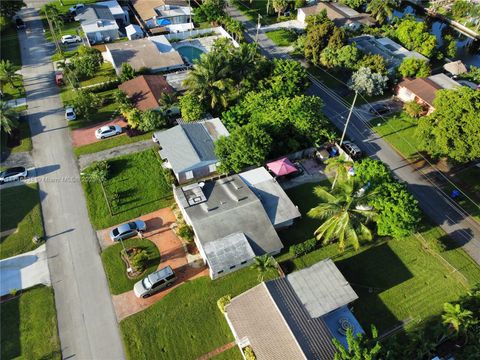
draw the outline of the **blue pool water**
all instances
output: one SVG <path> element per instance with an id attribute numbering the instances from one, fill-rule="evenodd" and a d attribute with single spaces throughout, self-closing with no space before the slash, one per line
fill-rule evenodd
<path id="1" fill-rule="evenodd" d="M 187 46 L 182 46 L 176 49 L 180 54 L 183 57 L 189 61 L 189 63 L 193 64 L 195 60 L 200 58 L 200 57 L 204 52 L 201 50 L 195 47 L 186 45 Z"/>

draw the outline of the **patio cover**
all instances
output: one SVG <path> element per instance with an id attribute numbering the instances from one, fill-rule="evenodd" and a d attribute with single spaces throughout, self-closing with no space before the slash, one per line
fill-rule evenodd
<path id="1" fill-rule="evenodd" d="M 451 73 L 453 75 L 458 75 L 464 73 L 465 73 L 468 71 L 466 67 L 461 60 L 459 60 L 457 61 L 451 62 L 444 65 L 443 68 L 447 71 Z"/>
<path id="2" fill-rule="evenodd" d="M 286 175 L 297 172 L 298 171 L 297 169 L 287 157 L 268 163 L 267 164 L 267 168 L 277 176 L 281 176 Z"/>

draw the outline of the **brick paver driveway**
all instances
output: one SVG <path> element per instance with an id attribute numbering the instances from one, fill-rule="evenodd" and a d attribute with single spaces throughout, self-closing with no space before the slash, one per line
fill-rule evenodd
<path id="1" fill-rule="evenodd" d="M 113 302 L 116 315 L 119 321 L 133 314 L 143 310 L 155 303 L 164 297 L 175 288 L 179 286 L 184 282 L 202 276 L 208 275 L 208 271 L 206 267 L 196 268 L 189 266 L 185 255 L 185 251 L 182 243 L 170 228 L 170 225 L 176 220 L 170 208 L 165 208 L 139 218 L 146 222 L 147 230 L 143 236 L 154 242 L 159 249 L 161 259 L 160 268 L 170 265 L 177 275 L 177 281 L 173 286 L 162 291 L 146 299 L 138 299 L 134 294 L 132 290 L 119 295 L 113 295 Z M 113 244 L 108 235 L 110 229 L 104 229 L 100 235 L 102 249 Z"/>
<path id="2" fill-rule="evenodd" d="M 123 129 L 128 124 L 123 118 L 119 117 L 116 119 L 99 123 L 96 123 L 92 125 L 78 129 L 72 130 L 71 134 L 72 138 L 73 147 L 77 147 L 97 142 L 103 140 L 95 138 L 95 130 L 103 126 L 108 125 L 120 125 Z M 116 136 L 126 136 L 125 134 Z"/>

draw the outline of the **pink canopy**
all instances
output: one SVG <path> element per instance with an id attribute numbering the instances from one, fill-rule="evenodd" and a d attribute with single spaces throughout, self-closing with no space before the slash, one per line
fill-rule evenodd
<path id="1" fill-rule="evenodd" d="M 267 168 L 277 176 L 281 176 L 290 174 L 298 171 L 298 170 L 287 157 L 268 163 L 267 164 Z"/>

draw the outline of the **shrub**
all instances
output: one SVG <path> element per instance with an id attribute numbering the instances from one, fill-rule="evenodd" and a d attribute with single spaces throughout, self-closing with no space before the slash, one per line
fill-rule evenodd
<path id="1" fill-rule="evenodd" d="M 108 161 L 103 160 L 105 161 L 99 161 L 95 162 L 90 166 L 90 170 L 89 173 L 90 177 L 97 181 L 103 182 L 104 181 L 108 179 L 110 166 L 108 162 Z"/>
<path id="2" fill-rule="evenodd" d="M 79 118 L 88 119 L 92 115 L 96 113 L 100 104 L 100 100 L 98 96 L 95 95 L 88 91 L 81 90 L 77 92 L 76 97 L 72 101 L 76 113 Z"/>
<path id="3" fill-rule="evenodd" d="M 256 360 L 256 357 L 251 346 L 246 346 L 243 350 L 246 360 Z"/>
<path id="4" fill-rule="evenodd" d="M 167 123 L 167 119 L 165 115 L 161 112 L 152 110 L 145 110 L 141 115 L 141 121 L 139 125 L 138 124 L 138 129 L 144 132 L 153 131 L 151 130 L 160 129 L 166 127 Z"/>
<path id="5" fill-rule="evenodd" d="M 128 63 L 122 63 L 120 77 L 119 75 L 120 80 L 122 83 L 132 79 L 135 78 L 136 74 L 136 73 L 132 66 Z"/>
<path id="6" fill-rule="evenodd" d="M 94 93 L 98 93 L 110 90 L 116 89 L 118 86 L 120 82 L 120 80 L 118 79 L 113 79 L 113 80 L 96 85 L 88 88 L 90 92 Z"/>
<path id="7" fill-rule="evenodd" d="M 225 306 L 229 304 L 231 301 L 231 295 L 229 294 L 224 296 L 223 296 L 217 300 L 217 305 L 221 312 L 224 313 L 225 313 Z"/>
<path id="8" fill-rule="evenodd" d="M 205 113 L 206 109 L 204 105 L 197 96 L 187 92 L 184 96 L 180 97 L 179 102 L 182 118 L 186 121 L 193 121 L 201 119 Z"/>
<path id="9" fill-rule="evenodd" d="M 410 101 L 410 102 L 405 103 L 403 107 L 405 112 L 410 116 L 413 117 L 418 118 L 423 111 L 423 107 L 421 105 L 414 101 Z"/>
<path id="10" fill-rule="evenodd" d="M 136 129 L 129 127 L 126 131 L 126 135 L 129 137 L 139 136 L 140 135 L 144 134 L 144 132 L 138 129 Z"/>
<path id="11" fill-rule="evenodd" d="M 306 6 L 306 0 L 295 0 L 295 9 L 298 9 Z"/>
<path id="12" fill-rule="evenodd" d="M 314 238 L 307 240 L 302 243 L 297 244 L 290 246 L 289 250 L 290 254 L 294 255 L 295 257 L 308 253 L 312 251 L 316 248 L 317 244 L 317 240 Z"/>
<path id="13" fill-rule="evenodd" d="M 146 250 L 141 250 L 135 254 L 130 260 L 130 262 L 133 268 L 137 271 L 143 271 L 144 269 L 147 265 L 149 259 L 148 254 Z"/>
<path id="14" fill-rule="evenodd" d="M 189 226 L 185 224 L 181 226 L 180 225 L 178 232 L 179 236 L 184 239 L 188 241 L 192 241 L 193 240 L 194 234 L 193 229 Z"/>

